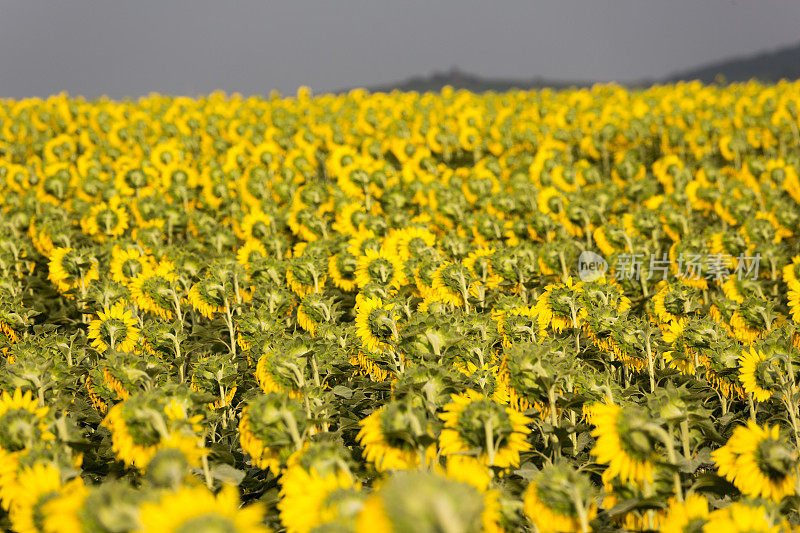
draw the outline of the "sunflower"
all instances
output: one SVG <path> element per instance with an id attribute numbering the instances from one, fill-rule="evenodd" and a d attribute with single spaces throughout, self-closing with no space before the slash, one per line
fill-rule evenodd
<path id="1" fill-rule="evenodd" d="M 215 314 L 225 313 L 225 300 L 224 287 L 215 280 L 210 278 L 206 278 L 194 284 L 188 292 L 187 298 L 192 307 L 203 316 L 209 320 L 213 319 Z"/>
<path id="2" fill-rule="evenodd" d="M 49 269 L 48 279 L 53 283 L 60 292 L 65 293 L 77 289 L 85 292 L 90 282 L 100 279 L 96 260 L 70 247 L 56 247 L 51 252 L 48 265 Z"/>
<path id="3" fill-rule="evenodd" d="M 482 492 L 469 484 L 428 472 L 397 472 L 375 493 L 366 500 L 362 509 L 356 518 L 355 533 L 386 533 L 412 531 L 457 531 L 465 533 L 499 533 L 500 507 L 496 491 Z"/>
<path id="4" fill-rule="evenodd" d="M 792 316 L 792 320 L 800 324 L 800 281 L 789 281 L 788 301 L 789 306 Z"/>
<path id="5" fill-rule="evenodd" d="M 127 286 L 137 277 L 144 272 L 146 268 L 153 266 L 152 258 L 142 253 L 136 248 L 130 248 L 126 249 L 119 246 L 115 245 L 111 253 L 110 271 L 112 280 Z"/>
<path id="6" fill-rule="evenodd" d="M 348 292 L 353 291 L 357 285 L 355 274 L 357 266 L 357 259 L 349 252 L 345 250 L 330 256 L 328 263 L 328 271 L 335 286 L 343 291 Z"/>
<path id="7" fill-rule="evenodd" d="M 777 389 L 777 374 L 779 371 L 776 361 L 771 357 L 762 351 L 751 347 L 749 351 L 743 351 L 739 358 L 739 380 L 742 384 L 745 392 L 749 394 L 753 394 L 753 398 L 757 401 L 762 402 L 767 401 Z"/>
<path id="8" fill-rule="evenodd" d="M 82 523 L 80 514 L 85 504 L 89 491 L 81 478 L 76 478 L 62 486 L 57 496 L 42 503 L 40 507 L 40 512 L 43 516 L 42 531 L 46 533 L 81 533 L 85 531 Z"/>
<path id="9" fill-rule="evenodd" d="M 717 510 L 710 514 L 707 521 L 703 526 L 702 533 L 716 533 L 720 532 L 733 533 L 781 533 L 788 530 L 787 524 L 776 523 L 764 506 L 752 505 L 746 502 L 735 502 L 728 506 Z"/>
<path id="10" fill-rule="evenodd" d="M 10 452 L 16 452 L 31 448 L 36 444 L 43 441 L 51 441 L 55 439 L 55 435 L 48 430 L 49 422 L 48 418 L 49 408 L 45 406 L 41 406 L 36 398 L 32 396 L 31 391 L 22 392 L 18 387 L 12 394 L 4 391 L 0 397 L 0 429 L 0 449 Z"/>
<path id="11" fill-rule="evenodd" d="M 698 307 L 694 299 L 694 290 L 681 284 L 665 284 L 652 298 L 654 312 L 660 323 L 665 325 L 678 320 L 683 317 L 692 312 Z"/>
<path id="12" fill-rule="evenodd" d="M 518 340 L 530 340 L 535 341 L 538 330 L 536 310 L 532 307 L 521 306 L 517 306 L 499 313 L 496 318 L 498 332 L 501 336 L 503 347 L 510 347 Z"/>
<path id="13" fill-rule="evenodd" d="M 174 265 L 166 260 L 162 260 L 154 267 L 149 266 L 130 283 L 131 294 L 136 304 L 144 311 L 149 312 L 166 320 L 172 319 L 174 311 L 179 300 L 174 284 L 178 277 L 174 270 Z"/>
<path id="14" fill-rule="evenodd" d="M 293 399 L 300 398 L 301 394 L 295 387 L 298 385 L 292 380 L 285 377 L 280 374 L 275 367 L 275 354 L 271 352 L 266 352 L 259 357 L 256 366 L 255 377 L 261 389 L 265 393 L 275 392 L 284 394 Z"/>
<path id="15" fill-rule="evenodd" d="M 262 242 L 253 238 L 249 238 L 245 242 L 243 246 L 238 249 L 236 256 L 237 263 L 247 268 L 254 262 L 267 257 L 267 252 L 266 248 Z"/>
<path id="16" fill-rule="evenodd" d="M 159 533 L 193 531 L 219 531 L 245 533 L 266 533 L 270 530 L 263 525 L 264 508 L 262 504 L 256 503 L 241 508 L 236 488 L 226 484 L 216 495 L 203 486 L 185 487 L 175 492 L 164 493 L 158 502 L 144 502 L 140 508 L 140 516 L 141 528 L 137 531 Z"/>
<path id="17" fill-rule="evenodd" d="M 474 281 L 473 277 L 467 269 L 463 265 L 446 261 L 444 261 L 432 275 L 431 292 L 431 297 L 436 300 L 458 307 L 464 306 Z"/>
<path id="18" fill-rule="evenodd" d="M 381 240 L 372 230 L 364 228 L 362 224 L 362 228 L 358 230 L 357 234 L 348 240 L 348 246 L 347 250 L 353 255 L 360 258 L 367 250 L 371 250 L 380 251 L 382 246 Z"/>
<path id="19" fill-rule="evenodd" d="M 377 352 L 391 349 L 391 341 L 398 341 L 398 323 L 401 316 L 394 303 L 386 303 L 376 297 L 369 297 L 357 301 L 354 311 L 356 315 L 355 322 L 357 335 L 361 340 L 363 346 L 370 352 Z"/>
<path id="20" fill-rule="evenodd" d="M 401 261 L 405 261 L 420 254 L 422 250 L 429 248 L 433 248 L 436 242 L 436 238 L 434 234 L 426 229 L 415 227 L 410 227 L 398 231 L 394 248 Z"/>
<path id="21" fill-rule="evenodd" d="M 494 289 L 498 287 L 503 278 L 494 272 L 490 260 L 495 251 L 494 248 L 486 247 L 482 247 L 472 252 L 464 259 L 463 264 L 472 274 L 477 279 L 489 289 Z"/>
<path id="22" fill-rule="evenodd" d="M 281 393 L 274 392 L 258 396 L 243 408 L 239 426 L 239 440 L 242 450 L 250 456 L 253 465 L 264 470 L 269 469 L 275 476 L 280 473 L 281 464 L 295 451 L 301 448 L 306 421 L 305 414 L 299 402 Z"/>
<path id="23" fill-rule="evenodd" d="M 464 393 L 452 396 L 452 402 L 444 406 L 444 412 L 440 416 L 444 423 L 444 428 L 439 437 L 440 451 L 442 455 L 465 453 L 477 450 L 480 461 L 489 466 L 505 467 L 518 466 L 520 459 L 520 452 L 527 451 L 531 446 L 526 439 L 531 430 L 526 426 L 533 421 L 510 407 L 505 407 L 475 391 L 469 390 Z"/>
<path id="24" fill-rule="evenodd" d="M 320 269 L 316 261 L 304 259 L 302 256 L 292 261 L 287 269 L 286 274 L 286 279 L 287 285 L 297 296 L 302 297 L 308 294 L 322 292 L 327 278 L 327 273 L 324 269 Z"/>
<path id="25" fill-rule="evenodd" d="M 539 327 L 543 333 L 549 325 L 557 332 L 573 327 L 580 328 L 588 313 L 586 309 L 580 305 L 579 297 L 583 291 L 583 282 L 574 283 L 571 277 L 564 283 L 557 283 L 546 286 L 544 291 L 537 301 L 535 308 L 538 317 Z"/>
<path id="26" fill-rule="evenodd" d="M 747 426 L 738 426 L 725 446 L 711 453 L 717 466 L 719 473 L 734 484 L 744 494 L 751 497 L 759 497 L 779 502 L 785 497 L 796 493 L 796 484 L 798 477 L 798 452 L 781 439 L 778 425 L 771 428 L 758 426 L 754 421 L 749 420 Z"/>
<path id="27" fill-rule="evenodd" d="M 360 483 L 355 481 L 344 459 L 335 454 L 331 457 L 314 458 L 315 455 L 329 453 L 325 444 L 315 443 L 310 451 L 308 447 L 292 455 L 287 462 L 287 467 L 283 472 L 280 479 L 281 488 L 278 506 L 282 523 L 286 526 L 288 533 L 307 533 L 317 527 L 343 517 L 353 517 L 361 508 Z"/>
<path id="28" fill-rule="evenodd" d="M 140 330 L 136 327 L 137 321 L 126 307 L 125 302 L 119 302 L 110 308 L 106 308 L 98 314 L 97 318 L 89 323 L 87 337 L 92 340 L 92 346 L 102 353 L 109 349 L 124 352 L 131 352 L 136 348 Z"/>
<path id="29" fill-rule="evenodd" d="M 324 300 L 321 295 L 312 293 L 303 297 L 300 302 L 297 308 L 297 324 L 312 336 L 315 336 L 318 325 L 325 323 L 330 322 L 332 318 L 331 309 L 328 301 Z"/>
<path id="30" fill-rule="evenodd" d="M 709 503 L 706 497 L 700 494 L 694 494 L 686 495 L 686 499 L 682 502 L 672 497 L 669 502 L 669 506 L 664 516 L 660 521 L 660 528 L 663 533 L 680 533 L 699 532 L 704 525 L 708 522 L 709 514 Z"/>
<path id="31" fill-rule="evenodd" d="M 69 483 L 69 488 L 63 485 L 61 472 L 55 465 L 47 463 L 34 463 L 33 465 L 25 467 L 18 473 L 14 486 L 15 495 L 12 501 L 9 513 L 13 529 L 20 533 L 35 533 L 41 531 L 44 525 L 44 517 L 41 513 L 40 508 L 59 496 L 62 491 L 69 492 L 84 484 L 79 477 Z"/>
<path id="32" fill-rule="evenodd" d="M 365 459 L 374 465 L 376 470 L 381 471 L 412 469 L 429 464 L 436 458 L 435 445 L 426 446 L 423 439 L 430 439 L 430 424 L 424 410 L 396 400 L 379 408 L 358 423 L 361 428 L 356 438 L 364 449 L 363 454 Z"/>
<path id="33" fill-rule="evenodd" d="M 120 206 L 120 202 L 119 197 L 114 197 L 107 203 L 102 203 L 92 206 L 89 211 L 81 220 L 81 226 L 84 233 L 94 237 L 101 242 L 108 239 L 119 238 L 129 228 L 129 216 L 126 210 Z"/>
<path id="34" fill-rule="evenodd" d="M 355 273 L 355 282 L 360 288 L 372 283 L 399 288 L 407 283 L 403 270 L 403 265 L 399 257 L 388 253 L 384 251 L 377 251 L 372 249 L 368 249 L 358 258 Z"/>
<path id="35" fill-rule="evenodd" d="M 641 413 L 634 407 L 624 407 L 611 403 L 603 403 L 592 406 L 592 422 L 595 427 L 591 434 L 597 439 L 591 454 L 597 457 L 598 461 L 608 465 L 604 475 L 604 480 L 618 475 L 623 482 L 632 482 L 653 481 L 654 462 L 656 457 L 650 437 L 641 427 L 650 418 L 645 413 Z"/>
<path id="36" fill-rule="evenodd" d="M 195 433 L 201 430 L 199 423 L 202 419 L 202 414 L 189 417 L 178 400 L 169 400 L 152 395 L 156 393 L 141 393 L 113 406 L 108 412 L 102 424 L 111 431 L 112 441 L 112 449 L 116 457 L 127 465 L 136 467 L 144 471 L 157 452 L 166 449 L 176 449 L 183 453 L 190 465 L 198 466 L 202 456 L 206 453 Z"/>
<path id="37" fill-rule="evenodd" d="M 782 270 L 782 277 L 785 283 L 791 287 L 795 283 L 800 282 L 800 255 L 793 257 L 791 263 L 785 265 Z"/>
<path id="38" fill-rule="evenodd" d="M 524 493 L 523 504 L 524 513 L 535 525 L 537 530 L 542 533 L 555 533 L 565 531 L 588 531 L 588 522 L 597 515 L 597 507 L 593 502 L 592 486 L 588 479 L 563 463 L 546 465 L 529 484 Z"/>

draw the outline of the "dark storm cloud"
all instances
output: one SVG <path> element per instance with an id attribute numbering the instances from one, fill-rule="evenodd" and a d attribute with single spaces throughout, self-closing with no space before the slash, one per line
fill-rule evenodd
<path id="1" fill-rule="evenodd" d="M 629 80 L 659 77 L 697 64 L 784 45 L 800 40 L 800 3 L 796 0 L 599 0 L 543 2 L 500 0 L 355 1 L 351 0 L 266 2 L 186 0 L 72 1 L 0 0 L 0 96 L 15 97 L 49 94 L 62 91 L 89 96 L 136 96 L 152 91 L 195 95 L 217 89 L 266 94 L 273 88 L 289 93 L 304 83 L 318 91 L 384 83 L 457 65 L 463 70 L 489 76 L 562 79 Z"/>

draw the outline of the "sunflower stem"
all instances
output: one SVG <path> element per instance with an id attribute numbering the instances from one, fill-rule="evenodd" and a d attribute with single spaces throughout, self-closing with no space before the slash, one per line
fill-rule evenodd
<path id="1" fill-rule="evenodd" d="M 233 357 L 236 358 L 237 352 L 237 346 L 235 336 L 235 329 L 233 324 L 231 311 L 230 306 L 227 295 L 224 298 L 225 315 L 225 319 L 229 334 L 230 342 L 230 347 Z"/>
<path id="2" fill-rule="evenodd" d="M 589 530 L 589 526 L 588 515 L 583 501 L 577 489 L 574 485 L 571 492 L 574 505 L 579 517 L 581 528 L 582 533 L 586 533 L 591 530 Z"/>
<path id="3" fill-rule="evenodd" d="M 492 419 L 490 417 L 486 422 L 484 426 L 486 443 L 487 447 L 487 452 L 489 465 L 494 465 L 495 455 L 496 452 L 494 443 Z"/>
<path id="4" fill-rule="evenodd" d="M 690 459 L 691 451 L 690 440 L 688 418 L 684 418 L 680 424 L 681 435 L 683 454 L 686 459 Z"/>

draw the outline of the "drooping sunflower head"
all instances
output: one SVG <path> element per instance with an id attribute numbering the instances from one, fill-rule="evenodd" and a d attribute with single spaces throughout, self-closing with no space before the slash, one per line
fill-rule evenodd
<path id="1" fill-rule="evenodd" d="M 252 238 L 246 240 L 243 246 L 238 249 L 236 256 L 237 262 L 246 268 L 249 268 L 251 264 L 268 257 L 266 248 L 262 242 Z"/>
<path id="2" fill-rule="evenodd" d="M 435 451 L 431 445 L 433 438 L 431 434 L 432 424 L 425 409 L 410 398 L 389 403 L 375 411 L 360 422 L 361 428 L 357 437 L 364 449 L 364 456 L 367 461 L 373 464 L 378 471 L 410 469 L 421 465 L 424 456 L 426 462 Z"/>
<path id="3" fill-rule="evenodd" d="M 65 293 L 76 289 L 85 290 L 91 282 L 99 278 L 96 259 L 86 252 L 67 247 L 57 247 L 52 250 L 49 259 L 49 270 L 48 279 L 54 284 L 60 292 Z"/>
<path id="4" fill-rule="evenodd" d="M 749 502 L 740 501 L 712 512 L 703 526 L 702 533 L 713 533 L 723 531 L 733 533 L 779 533 L 788 530 L 788 524 L 779 522 L 764 506 Z"/>
<path id="5" fill-rule="evenodd" d="M 14 531 L 44 531 L 46 517 L 42 512 L 42 508 L 52 501 L 59 498 L 65 490 L 67 492 L 83 486 L 83 481 L 79 478 L 70 483 L 70 487 L 65 487 L 60 469 L 52 463 L 35 463 L 29 466 L 22 467 L 16 477 L 13 489 L 15 494 L 10 509 L 10 518 Z"/>
<path id="6" fill-rule="evenodd" d="M 138 248 L 124 248 L 120 246 L 114 246 L 111 253 L 110 273 L 113 280 L 124 285 L 128 285 L 131 281 L 143 273 L 146 268 L 154 266 L 152 258 L 142 253 Z"/>
<path id="7" fill-rule="evenodd" d="M 149 460 L 144 473 L 147 480 L 153 487 L 165 488 L 175 490 L 182 484 L 192 479 L 189 473 L 193 468 L 199 467 L 201 459 L 208 453 L 202 443 L 202 439 L 195 436 L 173 433 L 161 442 L 158 449 Z"/>
<path id="8" fill-rule="evenodd" d="M 400 339 L 398 331 L 401 314 L 393 302 L 384 302 L 379 298 L 365 298 L 358 301 L 355 308 L 356 316 L 355 322 L 356 326 L 356 332 L 364 347 L 371 352 L 377 352 L 390 348 L 392 342 L 396 342 Z"/>
<path id="9" fill-rule="evenodd" d="M 197 465 L 204 452 L 198 445 L 199 441 L 196 435 L 200 430 L 200 425 L 203 415 L 190 415 L 186 405 L 191 403 L 182 389 L 162 389 L 136 394 L 111 408 L 102 424 L 110 430 L 112 435 L 112 449 L 116 457 L 128 465 L 144 470 L 159 451 L 166 449 L 176 449 L 182 451 L 190 464 Z"/>
<path id="10" fill-rule="evenodd" d="M 139 329 L 130 309 L 126 309 L 126 302 L 118 302 L 117 304 L 100 312 L 95 320 L 91 321 L 88 328 L 88 338 L 92 339 L 92 346 L 102 353 L 109 349 L 125 352 L 133 351 L 137 346 L 139 335 Z"/>
<path id="11" fill-rule="evenodd" d="M 0 446 L 4 451 L 15 452 L 31 448 L 38 442 L 54 440 L 55 436 L 49 429 L 51 422 L 48 416 L 49 408 L 44 406 L 40 406 L 38 401 L 29 391 L 23 392 L 19 389 L 15 389 L 13 393 L 3 392 L 0 398 Z"/>
<path id="12" fill-rule="evenodd" d="M 754 399 L 760 402 L 767 401 L 779 387 L 780 381 L 780 369 L 776 359 L 764 351 L 752 347 L 747 351 L 743 351 L 739 358 L 739 380 L 742 384 L 746 393 L 752 394 Z"/>
<path id="13" fill-rule="evenodd" d="M 320 294 L 312 293 L 303 297 L 300 302 L 297 309 L 297 323 L 300 327 L 314 336 L 319 325 L 331 322 L 334 318 L 334 307 L 331 301 L 322 297 Z"/>
<path id="14" fill-rule="evenodd" d="M 213 319 L 215 314 L 225 313 L 226 291 L 226 287 L 215 277 L 209 277 L 199 281 L 192 286 L 188 292 L 188 300 L 194 309 L 207 319 Z"/>
<path id="15" fill-rule="evenodd" d="M 281 479 L 281 500 L 278 505 L 282 522 L 290 532 L 307 532 L 316 527 L 338 520 L 352 520 L 357 512 L 362 508 L 362 497 L 360 493 L 360 484 L 355 479 L 350 470 L 352 460 L 347 450 L 338 442 L 327 440 L 309 442 L 302 450 L 293 454 L 287 461 L 287 468 L 283 471 Z"/>
<path id="16" fill-rule="evenodd" d="M 355 273 L 355 281 L 360 288 L 372 283 L 399 288 L 407 282 L 403 271 L 403 265 L 399 257 L 390 255 L 383 251 L 368 249 L 358 258 Z"/>
<path id="17" fill-rule="evenodd" d="M 535 307 L 517 306 L 501 313 L 497 318 L 497 327 L 502 339 L 503 347 L 510 347 L 516 342 L 526 340 L 535 341 L 538 331 L 538 323 Z"/>
<path id="18" fill-rule="evenodd" d="M 242 448 L 250 457 L 254 465 L 262 469 L 268 469 L 277 475 L 280 471 L 280 467 L 292 453 L 302 447 L 303 435 L 309 427 L 305 412 L 299 402 L 281 393 L 274 392 L 258 396 L 249 402 L 243 410 L 239 426 L 239 438 Z"/>
<path id="19" fill-rule="evenodd" d="M 570 351 L 565 349 L 565 343 L 557 339 L 553 340 L 547 339 L 540 342 L 521 342 L 513 345 L 506 350 L 506 372 L 505 377 L 512 393 L 512 405 L 516 404 L 523 410 L 547 401 L 548 389 L 556 385 L 560 381 L 568 378 L 576 373 L 576 365 Z"/>
<path id="20" fill-rule="evenodd" d="M 662 324 L 668 324 L 669 322 L 676 321 L 685 316 L 697 310 L 699 306 L 696 300 L 696 290 L 682 284 L 673 283 L 664 285 L 653 297 L 653 309 L 656 316 Z"/>
<path id="21" fill-rule="evenodd" d="M 535 524 L 538 530 L 544 533 L 581 530 L 597 513 L 597 508 L 594 502 L 594 488 L 588 478 L 564 462 L 545 466 L 530 483 L 525 491 L 523 508 L 526 516 Z M 579 510 L 578 505 L 583 506 Z M 586 521 L 582 525 L 581 520 Z"/>
<path id="22" fill-rule="evenodd" d="M 331 276 L 331 279 L 336 287 L 346 292 L 352 291 L 357 287 L 356 274 L 356 270 L 358 266 L 357 258 L 346 250 L 344 250 L 331 256 L 328 263 L 328 270 Z"/>
<path id="23" fill-rule="evenodd" d="M 459 307 L 464 306 L 465 301 L 468 297 L 469 291 L 474 282 L 474 278 L 467 268 L 461 264 L 449 262 L 443 262 L 432 276 L 432 286 L 433 294 L 437 300 Z"/>
<path id="24" fill-rule="evenodd" d="M 108 239 L 121 237 L 129 226 L 129 216 L 127 212 L 121 205 L 117 196 L 107 203 L 104 202 L 93 206 L 80 222 L 84 233 L 92 236 L 99 241 L 104 241 Z"/>
<path id="25" fill-rule="evenodd" d="M 425 472 L 397 472 L 379 490 L 367 499 L 356 520 L 356 533 L 387 533 L 395 531 L 421 531 L 428 532 L 452 530 L 465 533 L 498 532 L 499 507 L 493 492 L 482 493 L 470 484 Z"/>
<path id="26" fill-rule="evenodd" d="M 85 496 L 83 503 L 76 511 L 81 527 L 74 529 L 75 533 L 82 531 L 111 531 L 115 529 L 126 531 L 133 531 L 140 526 L 140 515 L 139 506 L 144 501 L 155 499 L 157 492 L 137 490 L 126 481 L 116 480 L 111 480 L 92 486 Z"/>
<path id="27" fill-rule="evenodd" d="M 660 528 L 663 533 L 683 533 L 698 532 L 702 531 L 703 526 L 708 522 L 709 512 L 709 503 L 706 497 L 700 494 L 694 493 L 686 496 L 683 503 L 676 498 L 671 498 L 669 502 L 669 506 L 660 522 Z"/>
<path id="28" fill-rule="evenodd" d="M 263 525 L 264 508 L 258 504 L 252 504 L 242 508 L 236 489 L 228 484 L 216 495 L 203 486 L 185 487 L 175 492 L 165 492 L 158 502 L 144 502 L 140 508 L 141 532 L 181 533 L 191 531 L 200 532 L 210 532 L 243 533 L 247 532 L 266 533 L 270 530 Z"/>
<path id="29" fill-rule="evenodd" d="M 498 403 L 474 391 L 470 390 L 465 393 L 452 396 L 452 402 L 444 407 L 444 413 L 440 415 L 445 424 L 445 428 L 440 435 L 440 452 L 444 455 L 479 450 L 479 459 L 485 464 L 490 466 L 507 467 L 519 464 L 519 453 L 529 449 L 530 445 L 527 441 L 529 419 L 517 411 Z"/>
<path id="30" fill-rule="evenodd" d="M 293 258 L 286 272 L 286 281 L 289 288 L 300 297 L 310 293 L 318 293 L 323 290 L 327 276 L 327 261 L 319 257 L 312 253 L 308 253 L 299 257 Z"/>
<path id="31" fill-rule="evenodd" d="M 132 281 L 130 285 L 131 294 L 139 308 L 165 319 L 172 319 L 178 296 L 174 284 L 177 279 L 177 275 L 174 271 L 174 265 L 163 259 L 156 267 L 145 268 L 143 272 Z"/>
<path id="32" fill-rule="evenodd" d="M 596 426 L 592 433 L 597 439 L 591 454 L 597 457 L 598 461 L 608 465 L 604 475 L 604 480 L 619 476 L 623 482 L 629 481 L 634 482 L 653 481 L 654 462 L 656 457 L 655 439 L 645 428 L 651 418 L 647 412 L 636 406 L 621 406 L 609 403 L 595 405 L 592 410 L 592 423 Z"/>
<path id="33" fill-rule="evenodd" d="M 436 241 L 435 235 L 431 232 L 425 229 L 417 227 L 410 227 L 399 232 L 395 248 L 401 260 L 404 261 L 417 256 L 422 253 L 425 249 L 432 248 Z"/>
<path id="34" fill-rule="evenodd" d="M 582 304 L 584 290 L 582 281 L 573 285 L 572 278 L 569 278 L 566 283 L 549 284 L 537 301 L 536 307 L 540 329 L 544 331 L 549 325 L 558 332 L 566 328 L 575 327 L 580 327 L 587 314 L 587 310 Z"/>
<path id="35" fill-rule="evenodd" d="M 798 475 L 798 452 L 782 438 L 778 426 L 760 428 L 752 419 L 747 425 L 737 427 L 725 446 L 711 453 L 720 473 L 733 483 L 745 494 L 752 497 L 759 497 L 779 502 L 786 496 L 795 494 Z"/>
<path id="36" fill-rule="evenodd" d="M 775 303 L 762 296 L 746 296 L 730 316 L 730 326 L 734 337 L 741 342 L 748 344 L 763 336 L 772 329 L 779 316 L 775 311 Z"/>

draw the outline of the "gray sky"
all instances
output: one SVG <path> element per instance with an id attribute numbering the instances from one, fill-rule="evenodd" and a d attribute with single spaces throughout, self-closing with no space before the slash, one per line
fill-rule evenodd
<path id="1" fill-rule="evenodd" d="M 800 41 L 800 0 L 579 0 L 526 1 L 506 0 L 329 0 L 325 1 L 143 0 L 0 0 L 0 97 L 42 96 L 62 91 L 91 97 L 107 94 L 113 97 L 136 96 L 152 91 L 185 94 L 206 93 L 215 89 L 267 94 L 273 88 L 293 93 L 299 85 L 308 84 L 318 92 L 353 86 L 379 84 L 453 67 L 486 76 L 627 81 L 659 77 L 710 61 L 766 50 Z"/>

